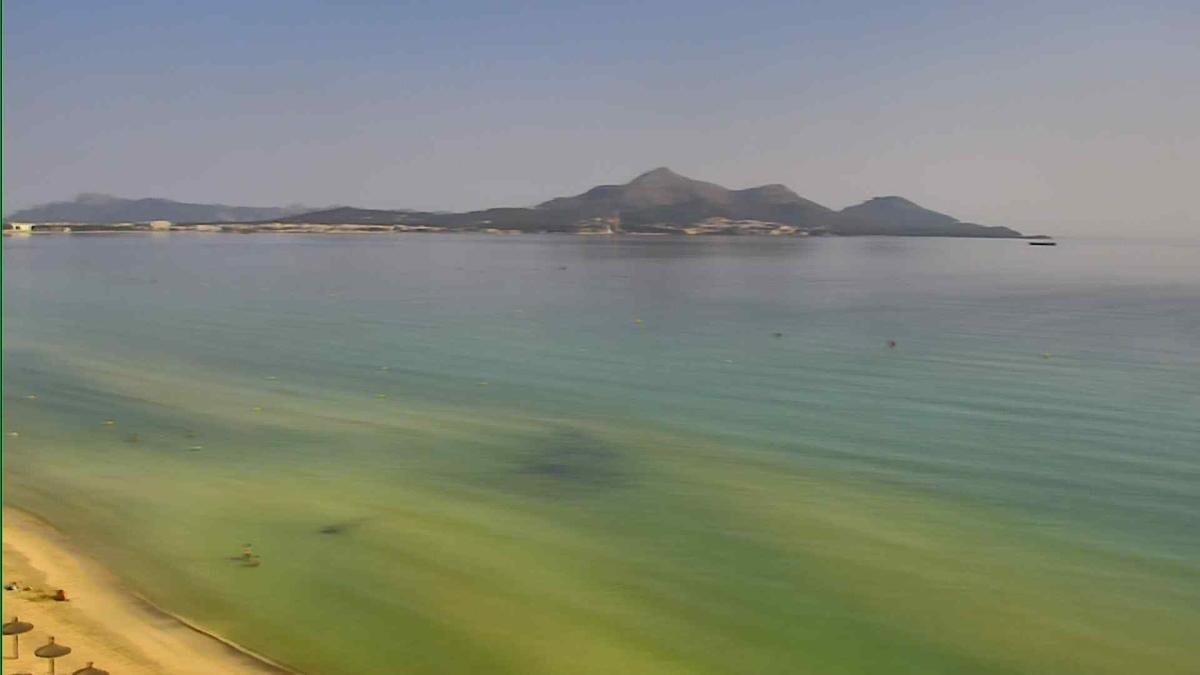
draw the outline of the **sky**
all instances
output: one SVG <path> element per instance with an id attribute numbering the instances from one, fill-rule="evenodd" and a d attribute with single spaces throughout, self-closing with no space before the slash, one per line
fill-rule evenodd
<path id="1" fill-rule="evenodd" d="M 88 192 L 244 205 L 295 204 L 458 210 L 534 203 L 607 183 L 620 183 L 658 165 L 733 188 L 778 182 L 836 209 L 879 195 L 899 195 L 961 219 L 1065 236 L 1200 237 L 1200 2 L 776 2 L 454 2 L 259 0 L 169 1 L 5 0 L 3 22 L 3 212 Z"/>

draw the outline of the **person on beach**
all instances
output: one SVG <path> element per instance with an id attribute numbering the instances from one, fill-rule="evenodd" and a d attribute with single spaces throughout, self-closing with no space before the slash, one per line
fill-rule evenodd
<path id="1" fill-rule="evenodd" d="M 260 565 L 261 561 L 258 555 L 253 552 L 250 544 L 243 544 L 242 550 L 241 561 L 244 566 L 256 567 Z"/>

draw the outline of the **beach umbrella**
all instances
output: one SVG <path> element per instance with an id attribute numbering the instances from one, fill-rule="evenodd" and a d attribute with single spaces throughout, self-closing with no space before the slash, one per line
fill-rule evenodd
<path id="1" fill-rule="evenodd" d="M 19 635 L 34 629 L 31 623 L 19 621 L 18 617 L 14 616 L 11 622 L 3 624 L 2 629 L 3 635 L 12 635 L 14 638 L 13 659 L 19 658 Z"/>
<path id="2" fill-rule="evenodd" d="M 50 673 L 53 675 L 55 671 L 55 659 L 71 653 L 71 648 L 63 645 L 57 644 L 54 637 L 50 636 L 48 644 L 41 646 L 35 650 L 35 657 L 50 659 Z"/>
<path id="3" fill-rule="evenodd" d="M 72 675 L 109 675 L 108 671 L 100 669 L 94 667 L 93 662 L 89 661 L 86 667 L 72 672 Z"/>

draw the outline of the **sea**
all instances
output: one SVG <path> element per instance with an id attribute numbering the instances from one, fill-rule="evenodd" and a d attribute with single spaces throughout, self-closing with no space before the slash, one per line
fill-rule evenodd
<path id="1" fill-rule="evenodd" d="M 10 236 L 3 240 L 3 381 L 4 503 L 44 517 L 148 600 L 248 648 L 305 673 L 703 673 L 719 674 L 959 673 L 1198 673 L 1200 665 L 1200 242 L 1061 239 L 1057 247 L 1032 247 L 1017 239 L 422 235 L 158 234 Z"/>

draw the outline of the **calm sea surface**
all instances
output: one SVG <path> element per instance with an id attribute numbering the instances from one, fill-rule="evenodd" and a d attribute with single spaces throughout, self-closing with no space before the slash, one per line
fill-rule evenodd
<path id="1" fill-rule="evenodd" d="M 1013 241 L 867 238 L 831 239 L 227 235 L 7 236 L 3 243 L 4 499 L 62 527 L 152 600 L 255 650 L 311 673 L 1196 673 L 1200 661 L 1200 244 L 1066 241 L 1053 249 Z M 246 542 L 262 557 L 256 569 L 231 560 Z"/>

